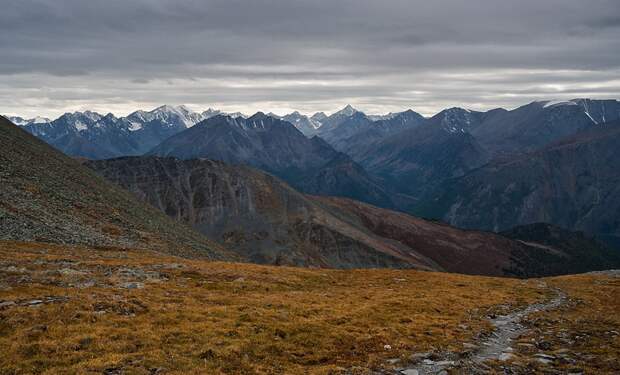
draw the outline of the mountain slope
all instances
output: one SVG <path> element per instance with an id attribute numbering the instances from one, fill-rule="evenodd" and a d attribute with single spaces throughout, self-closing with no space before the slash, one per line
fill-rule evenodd
<path id="1" fill-rule="evenodd" d="M 524 276 L 570 272 L 564 265 L 566 259 L 562 251 L 552 250 L 545 268 L 527 261 L 533 253 L 547 252 L 538 246 L 531 246 L 491 233 L 461 230 L 343 198 L 310 196 L 301 194 L 275 177 L 244 166 L 234 166 L 210 160 L 182 160 L 171 158 L 132 157 L 89 162 L 88 166 L 181 222 L 187 223 L 251 260 L 262 263 L 344 268 L 359 267 L 395 267 L 416 268 L 475 274 Z"/>
<path id="2" fill-rule="evenodd" d="M 385 139 L 362 150 L 357 158 L 360 163 L 370 173 L 381 177 L 396 190 L 419 199 L 424 197 L 444 180 L 462 175 L 472 169 L 480 166 L 488 161 L 488 154 L 478 143 L 474 137 L 463 128 L 458 128 L 451 122 L 444 122 L 444 113 L 442 112 L 420 125 L 397 133 Z"/>
<path id="3" fill-rule="evenodd" d="M 384 119 L 372 120 L 367 116 L 361 112 L 355 112 L 341 122 L 331 126 L 329 129 L 319 128 L 318 134 L 337 150 L 345 153 L 355 158 L 360 157 L 362 150 L 366 150 L 369 146 L 391 135 L 407 129 L 411 129 L 424 123 L 426 119 L 417 113 L 410 110 L 400 113 L 394 114 Z"/>
<path id="4" fill-rule="evenodd" d="M 391 200 L 388 193 L 347 156 L 338 152 L 318 137 L 307 138 L 290 123 L 262 114 L 258 113 L 248 119 L 217 116 L 206 120 L 168 139 L 148 153 L 148 155 L 165 156 L 172 156 L 183 159 L 206 158 L 223 161 L 228 163 L 250 165 L 276 175 L 285 180 L 296 188 L 309 193 L 325 195 L 349 196 L 376 204 L 391 206 Z M 327 175 L 335 175 L 338 172 L 338 178 L 323 179 Z M 355 185 L 355 191 L 350 190 Z"/>
<path id="5" fill-rule="evenodd" d="M 138 201 L 130 194 L 107 182 L 85 167 L 14 125 L 0 116 L 0 239 L 27 240 L 90 245 L 147 248 L 181 255 L 207 257 L 217 259 L 234 259 L 226 250 L 184 225 L 177 224 L 158 211 Z"/>
<path id="6" fill-rule="evenodd" d="M 434 198 L 429 200 L 422 211 L 424 215 L 442 218 L 453 225 L 468 228 L 480 228 L 498 231 L 505 230 L 517 225 L 541 222 L 549 222 L 568 229 L 584 231 L 588 233 L 619 238 L 620 234 L 620 155 L 620 122 L 599 125 L 588 131 L 581 132 L 555 144 L 546 147 L 538 151 L 516 157 L 500 159 L 456 179 L 447 181 Z"/>
<path id="7" fill-rule="evenodd" d="M 561 139 L 606 122 L 611 122 L 620 119 L 620 101 L 614 100 L 572 99 L 574 100 L 560 102 L 546 101 L 534 102 L 520 107 L 511 111 L 496 111 L 487 115 L 480 125 L 475 127 L 470 132 L 489 152 L 495 155 L 527 152 L 532 151 Z"/>

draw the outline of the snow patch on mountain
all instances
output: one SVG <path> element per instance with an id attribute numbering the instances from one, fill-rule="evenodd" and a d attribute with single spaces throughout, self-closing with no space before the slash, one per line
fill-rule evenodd
<path id="1" fill-rule="evenodd" d="M 577 103 L 571 100 L 565 101 L 567 100 L 551 100 L 549 101 L 543 101 L 543 108 L 555 107 L 559 106 L 570 105 L 578 105 Z"/>

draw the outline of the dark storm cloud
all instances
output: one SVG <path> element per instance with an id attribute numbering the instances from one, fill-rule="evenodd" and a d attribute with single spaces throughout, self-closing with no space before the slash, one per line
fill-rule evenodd
<path id="1" fill-rule="evenodd" d="M 348 101 L 370 111 L 386 111 L 412 107 L 428 114 L 450 104 L 479 108 L 519 105 L 530 100 L 576 96 L 617 97 L 620 92 L 620 3 L 616 0 L 534 0 L 507 1 L 487 0 L 415 1 L 385 0 L 297 1 L 293 0 L 237 1 L 233 0 L 189 1 L 170 0 L 98 1 L 70 0 L 3 1 L 0 14 L 0 46 L 4 55 L 0 61 L 0 111 L 5 113 L 50 114 L 87 107 L 122 112 L 137 106 L 146 107 L 166 102 L 193 104 L 197 109 L 212 105 L 237 110 L 332 110 Z"/>

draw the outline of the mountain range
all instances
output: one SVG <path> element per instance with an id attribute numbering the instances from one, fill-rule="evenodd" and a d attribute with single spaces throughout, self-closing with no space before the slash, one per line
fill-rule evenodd
<path id="1" fill-rule="evenodd" d="M 586 271 L 620 266 L 617 253 L 585 235 L 548 226 L 546 231 L 527 227 L 500 234 L 460 229 L 438 222 L 429 221 L 346 198 L 303 194 L 275 176 L 247 166 L 200 158 L 181 159 L 168 157 L 144 156 L 78 162 L 64 155 L 6 120 L 0 121 L 0 176 L 2 184 L 0 206 L 0 240 L 36 241 L 150 249 L 182 256 L 226 260 L 243 260 L 269 264 L 346 268 L 387 267 L 406 268 L 488 275 L 529 277 Z M 308 142 L 324 142 L 318 138 L 307 139 L 289 123 L 261 114 L 245 119 L 218 115 L 191 128 L 198 138 L 205 130 L 231 132 L 233 128 L 256 131 L 247 141 L 261 139 L 260 131 L 293 132 Z M 262 140 L 251 147 L 270 145 Z M 570 239 L 579 239 L 583 245 L 578 246 Z M 333 151 L 341 158 L 344 154 Z"/>
<path id="2" fill-rule="evenodd" d="M 383 207 L 441 220 L 461 227 L 500 231 L 519 225 L 545 221 L 574 230 L 580 230 L 614 241 L 620 237 L 618 226 L 606 219 L 591 219 L 598 208 L 615 207 L 616 194 L 610 184 L 617 179 L 619 171 L 605 163 L 604 152 L 613 152 L 615 143 L 600 141 L 613 136 L 613 132 L 603 132 L 594 138 L 584 134 L 617 127 L 620 114 L 620 103 L 616 100 L 573 99 L 566 101 L 536 101 L 512 110 L 498 108 L 484 112 L 450 107 L 427 119 L 412 110 L 384 115 L 367 115 L 349 105 L 330 115 L 320 112 L 307 116 L 296 112 L 283 116 L 258 113 L 250 117 L 239 114 L 231 116 L 212 109 L 201 113 L 193 112 L 182 106 L 163 106 L 149 112 L 137 111 L 126 117 L 104 116 L 89 111 L 66 114 L 55 120 L 13 118 L 20 126 L 71 156 L 99 159 L 132 155 L 172 156 L 183 159 L 206 158 L 253 166 L 275 175 L 303 193 L 347 197 Z M 570 152 L 559 152 L 557 145 L 563 143 L 579 152 L 597 149 L 590 164 L 586 166 Z M 578 169 L 602 185 L 597 190 L 606 194 L 593 194 L 587 178 L 577 173 Z M 574 180 L 545 171 L 559 164 Z M 532 192 L 546 197 L 545 204 L 536 204 L 534 209 L 529 208 L 536 199 Z M 541 163 L 541 155 L 552 155 L 555 159 Z M 567 145 L 575 137 L 582 139 L 572 146 Z M 609 218 L 617 217 L 616 212 L 608 212 Z M 520 186 L 519 193 L 513 193 L 516 185 Z M 554 193 L 569 192 L 560 197 Z"/>
<path id="3" fill-rule="evenodd" d="M 40 138 L 68 155 L 93 159 L 102 159 L 127 155 L 142 155 L 169 137 L 182 131 L 203 120 L 224 113 L 217 110 L 210 109 L 201 113 L 194 112 L 183 106 L 176 106 L 164 105 L 149 111 L 138 110 L 125 117 L 117 117 L 110 113 L 103 115 L 91 111 L 66 113 L 54 120 L 40 117 L 28 120 L 18 117 L 7 117 L 13 122 L 32 134 Z M 245 115 L 238 113 L 229 115 L 235 117 L 240 117 Z"/>
<path id="4" fill-rule="evenodd" d="M 274 174 L 304 192 L 314 194 L 344 196 L 388 207 L 393 206 L 389 193 L 361 167 L 346 155 L 337 151 L 322 139 L 316 136 L 308 138 L 288 122 L 260 113 L 246 119 L 223 116 L 216 116 L 201 122 L 189 129 L 167 139 L 147 154 L 158 156 L 171 156 L 183 159 L 206 158 L 218 160 L 233 164 L 249 165 Z"/>

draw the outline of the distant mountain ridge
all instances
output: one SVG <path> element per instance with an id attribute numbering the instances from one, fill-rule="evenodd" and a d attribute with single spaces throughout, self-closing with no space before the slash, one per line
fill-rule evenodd
<path id="1" fill-rule="evenodd" d="M 17 117 L 10 118 L 19 126 L 69 155 L 94 159 L 101 159 L 129 155 L 142 155 L 169 137 L 205 119 L 223 112 L 210 109 L 201 113 L 194 112 L 184 106 L 163 105 L 150 111 L 138 110 L 125 117 L 117 117 L 110 113 L 103 115 L 91 111 L 66 113 L 54 120 L 43 118 L 38 118 L 27 120 Z M 241 114 L 233 114 L 233 116 L 244 116 Z"/>
<path id="2" fill-rule="evenodd" d="M 157 156 L 172 156 L 183 159 L 206 158 L 223 161 L 228 163 L 249 165 L 274 174 L 304 192 L 325 195 L 345 196 L 388 207 L 393 205 L 389 193 L 362 168 L 344 154 L 340 153 L 319 137 L 308 138 L 288 122 L 260 113 L 246 119 L 218 115 L 206 120 L 166 140 L 147 154 Z"/>
<path id="3" fill-rule="evenodd" d="M 503 231 L 518 225 L 542 222 L 548 222 L 570 229 L 606 237 L 620 239 L 620 155 L 620 120 L 584 130 L 537 150 L 514 157 L 496 159 L 484 166 L 453 179 L 447 180 L 436 189 L 433 196 L 421 204 L 417 212 L 421 215 L 440 218 L 453 225 L 461 227 Z"/>

